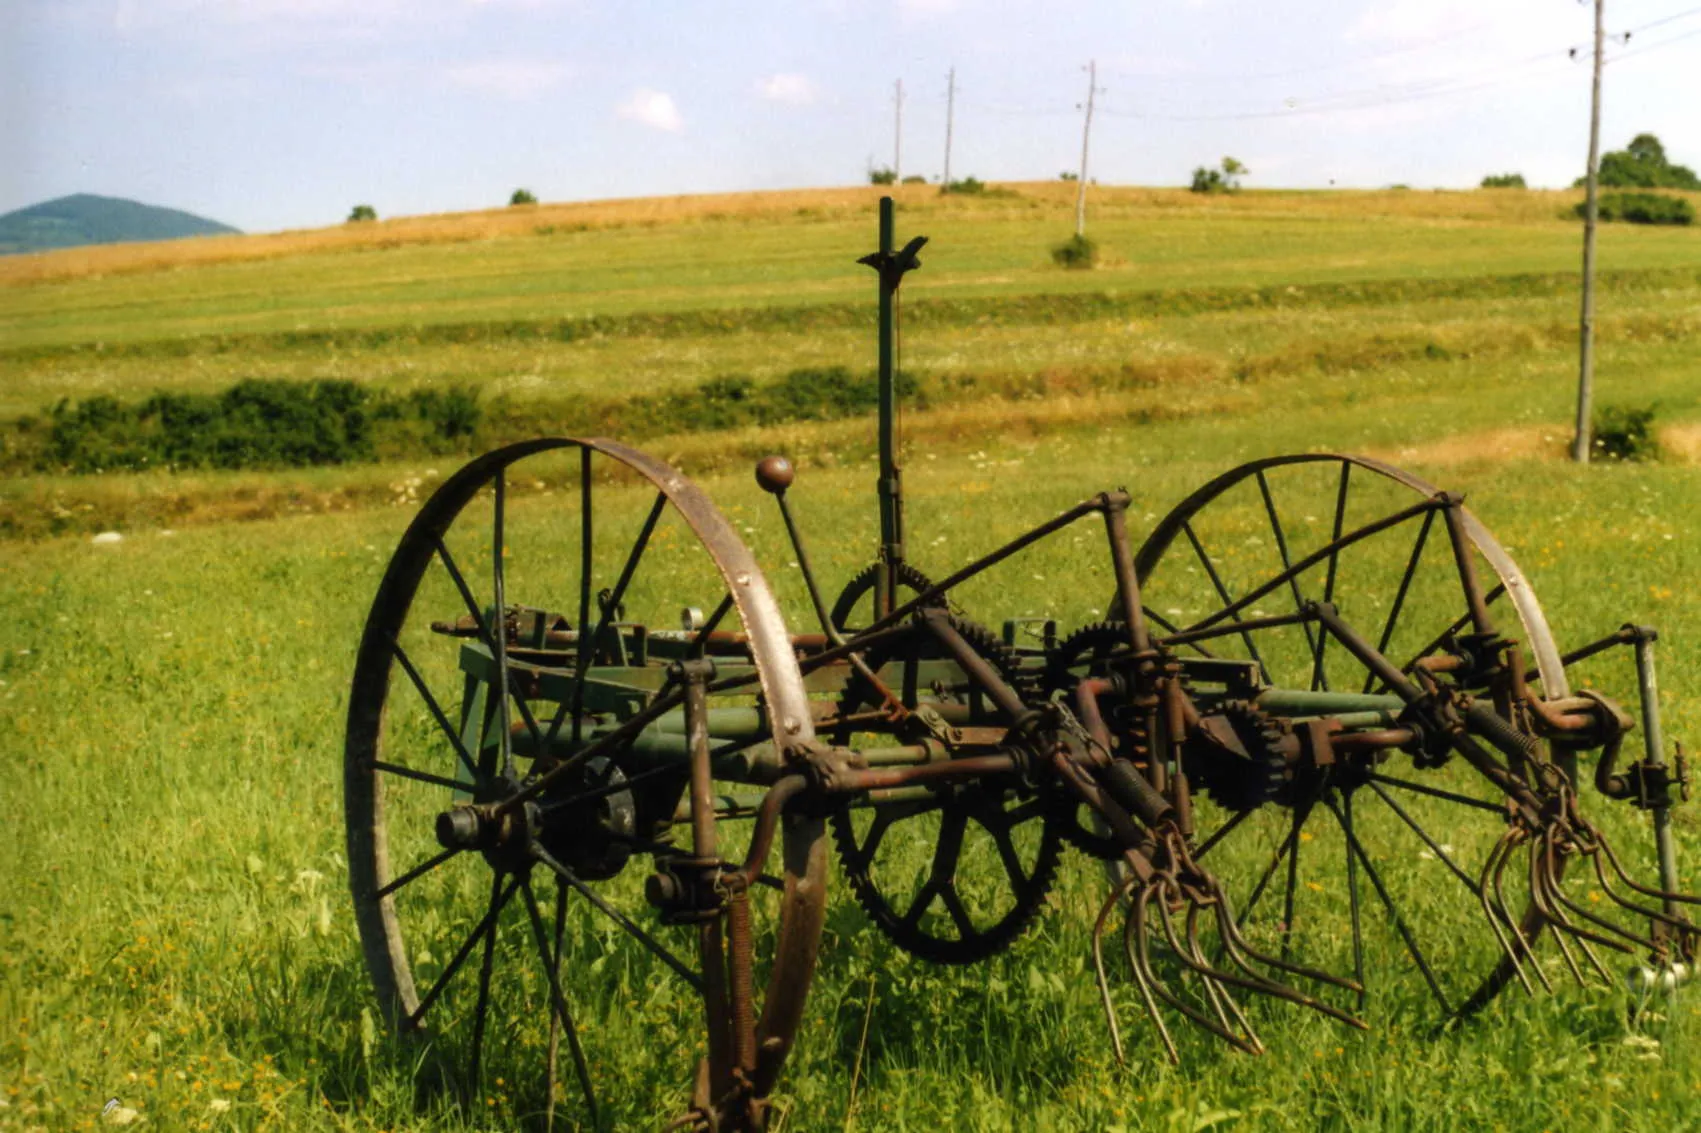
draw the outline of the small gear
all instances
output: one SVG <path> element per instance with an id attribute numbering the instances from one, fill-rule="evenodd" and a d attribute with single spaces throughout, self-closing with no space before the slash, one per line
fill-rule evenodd
<path id="1" fill-rule="evenodd" d="M 1232 811 L 1248 811 L 1271 801 L 1281 801 L 1290 783 L 1292 758 L 1298 752 L 1298 741 L 1290 729 L 1244 702 L 1227 702 L 1218 712 L 1203 717 L 1183 753 L 1189 780 L 1220 806 Z"/>
<path id="2" fill-rule="evenodd" d="M 831 814 L 829 823 L 844 872 L 860 905 L 880 930 L 909 953 L 940 963 L 965 965 L 1003 950 L 1027 928 L 1039 911 L 1057 876 L 1063 839 L 1052 809 L 1023 785 L 993 780 L 976 780 L 956 786 L 938 788 L 929 799 L 875 804 L 873 821 L 860 833 L 849 807 Z M 963 853 L 963 838 L 971 821 L 997 845 L 1003 884 L 1008 886 L 1000 917 L 988 925 L 975 924 L 957 888 L 957 869 Z M 880 845 L 904 822 L 938 813 L 930 870 L 908 894 L 886 893 L 872 868 Z M 867 665 L 875 672 L 894 662 L 931 660 L 938 646 L 919 625 L 911 635 L 867 652 Z M 952 615 L 949 623 L 1008 680 L 1016 679 L 1016 659 L 986 628 Z M 895 682 L 892 690 L 914 709 L 925 693 L 972 703 L 983 698 L 978 688 L 917 687 L 912 681 Z M 849 682 L 838 706 L 843 717 L 880 702 L 879 694 L 860 675 Z M 1030 866 L 1024 864 L 1015 839 L 1016 830 L 1035 822 L 1041 823 Z M 853 729 L 843 725 L 832 738 L 835 744 L 848 747 Z M 931 922 L 924 915 L 937 902 L 949 917 Z M 953 938 L 933 926 L 947 923 L 957 930 Z"/>

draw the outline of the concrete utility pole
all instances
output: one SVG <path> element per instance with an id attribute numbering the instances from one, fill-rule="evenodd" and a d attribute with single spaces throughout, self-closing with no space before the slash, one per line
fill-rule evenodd
<path id="1" fill-rule="evenodd" d="M 1089 76 L 1089 85 L 1085 107 L 1085 115 L 1076 207 L 1076 237 L 1084 237 L 1086 188 L 1088 183 L 1088 156 L 1090 132 L 1096 88 L 1096 61 L 1090 61 L 1087 68 Z"/>
<path id="2" fill-rule="evenodd" d="M 897 79 L 895 85 L 894 159 L 893 164 L 894 184 L 901 183 L 901 149 L 903 88 L 902 79 Z"/>
<path id="3" fill-rule="evenodd" d="M 1594 277 L 1598 207 L 1597 197 L 1598 183 L 1601 80 L 1604 39 L 1604 0 L 1594 0 L 1594 40 L 1591 115 L 1587 172 L 1580 328 L 1579 378 L 1575 435 L 1572 446 L 1572 460 L 1586 465 L 1590 459 L 1592 420 Z"/>
<path id="4" fill-rule="evenodd" d="M 942 183 L 946 186 L 951 185 L 950 161 L 951 155 L 954 109 L 954 65 L 948 73 L 947 116 L 945 135 L 945 142 L 944 165 Z"/>

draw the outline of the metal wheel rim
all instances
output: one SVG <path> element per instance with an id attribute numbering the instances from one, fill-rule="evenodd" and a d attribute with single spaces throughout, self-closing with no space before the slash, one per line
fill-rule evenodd
<path id="1" fill-rule="evenodd" d="M 516 460 L 552 450 L 575 448 L 603 455 L 639 473 L 667 499 L 689 525 L 720 574 L 745 625 L 779 743 L 813 739 L 813 726 L 804 682 L 777 602 L 751 552 L 699 487 L 665 463 L 620 443 L 601 438 L 546 437 L 514 444 L 477 457 L 446 480 L 416 514 L 393 553 L 365 623 L 351 687 L 344 751 L 345 818 L 351 889 L 367 967 L 383 1012 L 393 1028 L 412 1015 L 420 1002 L 392 894 L 377 895 L 393 879 L 383 799 L 373 761 L 380 757 L 394 658 L 390 636 L 404 623 L 433 553 L 433 545 L 485 485 Z M 764 1056 L 754 1085 L 757 1096 L 767 1095 L 795 1038 L 815 965 L 825 911 L 827 858 L 824 820 L 812 816 L 787 817 L 782 823 L 781 854 L 784 881 L 772 961 L 756 1037 Z"/>

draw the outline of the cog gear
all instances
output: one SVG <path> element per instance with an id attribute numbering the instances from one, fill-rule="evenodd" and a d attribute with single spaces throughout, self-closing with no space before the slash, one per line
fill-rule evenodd
<path id="1" fill-rule="evenodd" d="M 925 959 L 944 964 L 970 964 L 1002 950 L 1026 930 L 1043 905 L 1058 873 L 1063 839 L 1052 807 L 1029 789 L 1005 780 L 979 780 L 935 789 L 930 798 L 873 804 L 873 820 L 859 833 L 853 811 L 847 806 L 828 817 L 836 849 L 854 895 L 871 920 L 900 947 Z M 996 921 L 977 924 L 958 889 L 957 871 L 970 822 L 981 829 L 997 847 L 1003 891 Z M 879 849 L 894 828 L 914 819 L 924 819 L 917 836 L 933 838 L 931 866 L 908 894 L 886 891 L 874 868 Z M 919 624 L 909 636 L 867 652 L 867 664 L 873 672 L 895 662 L 908 664 L 935 659 L 943 652 Z M 985 627 L 952 615 L 949 623 L 1009 682 L 1019 676 L 1016 658 Z M 893 690 L 913 710 L 925 700 L 973 704 L 984 699 L 978 688 L 927 686 L 905 679 L 893 683 Z M 838 707 L 843 718 L 880 702 L 880 695 L 860 676 L 850 681 Z M 1015 832 L 1035 822 L 1041 823 L 1031 866 L 1024 865 Z M 832 741 L 847 747 L 853 728 L 841 725 Z M 948 916 L 929 919 L 925 914 L 937 904 Z M 940 816 L 935 831 L 923 816 L 936 813 Z M 947 935 L 945 925 L 955 929 L 957 936 Z"/>
<path id="2" fill-rule="evenodd" d="M 1184 749 L 1188 779 L 1218 805 L 1235 812 L 1252 810 L 1266 803 L 1283 800 L 1291 779 L 1290 758 L 1298 752 L 1297 740 L 1290 729 L 1241 700 L 1224 704 L 1219 711 L 1203 717 Z"/>

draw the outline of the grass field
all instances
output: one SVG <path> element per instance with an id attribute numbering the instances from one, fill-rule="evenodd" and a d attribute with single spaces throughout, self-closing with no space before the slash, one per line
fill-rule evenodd
<path id="1" fill-rule="evenodd" d="M 498 1004 L 504 1030 L 483 1103 L 464 1110 L 434 1085 L 462 1037 L 428 1050 L 392 1043 L 378 1026 L 348 906 L 341 805 L 341 727 L 355 645 L 385 561 L 412 512 L 458 458 L 287 472 L 18 477 L 0 484 L 0 600 L 0 755 L 11 813 L 0 869 L 0 1129 L 97 1129 L 103 1102 L 117 1096 L 148 1129 L 498 1129 L 536 1115 L 539 1005 Z M 1658 406 L 1669 460 L 1578 469 L 1563 460 L 1575 367 L 1575 297 L 1547 275 L 1575 270 L 1577 228 L 1559 217 L 1569 194 L 1257 194 L 1200 203 L 1187 195 L 1108 189 L 1099 235 L 1114 263 L 1078 277 L 1049 267 L 1044 249 L 1069 230 L 1063 191 L 1019 185 L 1016 199 L 906 202 L 899 230 L 934 236 L 907 303 L 1006 304 L 942 308 L 909 321 L 904 363 L 924 377 L 929 406 L 905 416 L 913 557 L 936 576 L 1103 487 L 1129 487 L 1137 539 L 1186 493 L 1236 461 L 1289 450 L 1366 450 L 1458 489 L 1525 567 L 1564 648 L 1637 620 L 1658 624 L 1667 738 L 1694 738 L 1701 671 L 1701 471 L 1701 242 L 1695 233 L 1606 230 L 1602 266 L 1623 276 L 1601 297 L 1600 399 Z M 577 421 L 587 402 L 617 426 L 623 398 L 681 397 L 719 373 L 772 381 L 798 366 L 868 364 L 869 328 L 797 312 L 866 299 L 870 196 L 834 194 L 570 206 L 167 247 L 98 250 L 0 262 L 0 418 L 33 413 L 59 397 L 218 389 L 243 376 L 352 377 L 396 388 L 465 381 L 507 401 L 499 429 Z M 895 951 L 838 887 L 802 1038 L 781 1083 L 783 1129 L 1671 1129 L 1701 1124 L 1701 992 L 1692 991 L 1631 1027 L 1623 990 L 1508 991 L 1475 1021 L 1437 1033 L 1437 1011 L 1389 932 L 1374 933 L 1368 1035 L 1275 1007 L 1254 1009 L 1270 1055 L 1249 1059 L 1182 1031 L 1183 1067 L 1170 1069 L 1150 1028 L 1125 1011 L 1130 1066 L 1112 1060 L 1091 976 L 1086 926 L 1105 883 L 1075 856 L 1033 932 L 984 966 L 941 970 Z M 795 624 L 808 623 L 778 517 L 749 480 L 749 460 L 771 449 L 793 453 L 802 469 L 793 495 L 829 589 L 868 560 L 874 541 L 872 423 L 852 419 L 650 436 L 642 443 L 700 478 L 770 569 Z M 591 934 L 584 1031 L 593 1062 L 613 1073 L 609 1127 L 654 1128 L 686 1094 L 671 1051 L 695 1018 L 647 962 Z M 1049 543 L 983 592 L 982 621 L 1045 614 L 1073 626 L 1097 616 L 1106 591 L 1081 581 L 1082 547 Z M 1646 873 L 1651 855 L 1643 815 L 1589 797 L 1584 801 Z M 547 486 L 517 492 L 514 525 L 549 538 L 562 506 Z M 533 323 L 595 315 L 630 321 L 570 342 L 538 339 Z M 1319 890 L 1313 946 L 1338 951 L 1344 939 L 1337 892 Z M 1481 942 L 1481 911 L 1442 901 L 1435 924 Z M 1621 658 L 1581 674 L 1627 701 L 1634 692 Z M 1388 867 L 1391 884 L 1420 889 L 1434 864 L 1414 853 Z M 1677 824 L 1689 884 L 1701 831 L 1686 809 Z M 714 309 L 736 313 L 676 330 L 643 318 Z M 1060 292 L 1116 295 L 1110 314 L 1060 305 Z M 1219 297 L 1293 287 L 1293 302 L 1225 303 Z M 503 323 L 469 343 L 432 328 Z M 115 546 L 87 538 L 106 526 L 126 533 Z M 1493 838 L 1493 820 L 1453 840 Z"/>

